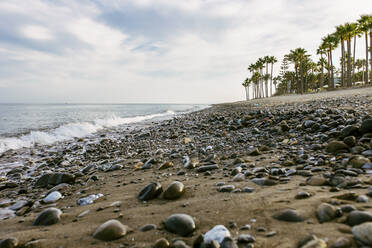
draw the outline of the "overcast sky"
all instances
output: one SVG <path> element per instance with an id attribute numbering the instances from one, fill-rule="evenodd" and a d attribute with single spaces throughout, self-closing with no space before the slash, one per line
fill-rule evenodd
<path id="1" fill-rule="evenodd" d="M 128 102 L 145 103 L 210 103 L 243 100 L 244 92 L 241 83 L 247 75 L 247 66 L 259 57 L 266 55 L 273 55 L 281 59 L 291 48 L 304 47 L 313 55 L 323 36 L 334 31 L 334 26 L 350 21 L 354 21 L 362 14 L 372 12 L 372 0 L 149 0 L 0 0 L 0 102 L 89 102 L 124 103 Z M 365 42 L 361 40 L 358 44 L 362 49 Z M 362 50 L 358 49 L 358 55 L 363 56 Z"/>

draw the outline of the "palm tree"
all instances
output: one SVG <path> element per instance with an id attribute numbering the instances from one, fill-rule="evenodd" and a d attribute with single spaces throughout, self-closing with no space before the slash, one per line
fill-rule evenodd
<path id="1" fill-rule="evenodd" d="M 265 62 L 263 58 L 259 58 L 255 64 L 260 75 L 259 79 L 258 88 L 258 98 L 260 98 L 264 97 L 264 93 L 263 82 L 263 70 Z"/>
<path id="2" fill-rule="evenodd" d="M 321 56 L 321 57 L 318 62 L 318 67 L 319 65 L 321 69 L 320 72 L 320 78 L 319 87 L 322 88 L 324 84 L 324 69 L 325 65 L 327 62 L 323 57 L 326 53 L 326 47 L 322 46 L 324 45 L 322 43 L 317 50 L 317 54 Z"/>
<path id="3" fill-rule="evenodd" d="M 327 65 L 327 60 L 325 58 L 321 57 L 318 62 L 317 65 L 319 68 L 320 66 L 320 75 L 319 84 L 319 88 L 322 88 L 324 84 L 324 69 Z"/>
<path id="4" fill-rule="evenodd" d="M 355 29 L 354 28 L 354 33 L 353 50 L 353 58 L 352 75 L 352 79 L 354 78 L 356 65 L 356 57 L 355 59 L 356 53 L 356 45 L 357 37 L 360 38 L 363 32 L 361 30 L 359 25 L 357 24 L 359 23 L 354 23 Z"/>
<path id="5" fill-rule="evenodd" d="M 272 81 L 274 85 L 275 89 L 276 92 L 278 82 L 282 81 L 281 80 L 281 77 L 279 76 L 275 76 L 277 77 L 272 78 Z"/>
<path id="6" fill-rule="evenodd" d="M 347 38 L 347 33 L 345 27 L 346 26 L 340 25 L 336 27 L 336 31 L 334 35 L 337 36 L 340 42 L 341 46 L 341 86 L 344 87 L 345 87 L 345 53 L 344 42 Z"/>
<path id="7" fill-rule="evenodd" d="M 303 94 L 304 92 L 304 81 L 305 67 L 305 63 L 308 59 L 310 55 L 308 55 L 306 50 L 302 48 L 298 48 L 294 50 L 291 50 L 288 56 L 289 60 L 290 61 L 294 64 L 296 76 L 297 84 L 297 93 L 299 93 Z"/>
<path id="8" fill-rule="evenodd" d="M 367 71 L 366 69 L 366 73 L 367 72 L 364 78 L 365 80 L 365 84 L 367 85 L 369 81 L 368 78 L 369 74 L 368 76 L 368 35 L 369 29 L 368 24 L 370 16 L 368 15 L 361 15 L 360 19 L 358 19 L 359 28 L 361 32 L 364 32 L 365 36 L 365 42 L 366 50 L 365 48 L 366 55 L 366 59 L 365 59 Z"/>
<path id="9" fill-rule="evenodd" d="M 273 79 L 273 65 L 278 62 L 277 58 L 275 56 L 271 56 L 269 61 L 271 65 L 271 70 L 270 81 L 271 79 L 270 84 L 270 96 L 272 96 L 273 91 L 272 93 Z"/>
<path id="10" fill-rule="evenodd" d="M 332 56 L 332 52 L 337 46 L 339 41 L 337 37 L 333 34 L 330 34 L 325 37 L 322 38 L 322 46 L 326 47 L 327 51 L 328 63 L 327 69 L 328 67 L 328 81 L 329 79 L 328 87 L 331 89 L 335 88 L 334 87 L 334 73 L 333 69 L 334 69 L 333 65 Z"/>
<path id="11" fill-rule="evenodd" d="M 268 79 L 270 79 L 265 76 L 268 75 L 268 71 L 269 67 L 268 65 L 270 62 L 270 56 L 266 56 L 262 58 L 264 59 L 263 60 L 265 64 L 266 72 L 264 76 L 265 84 L 265 97 L 266 97 L 270 96 L 268 94 Z"/>
<path id="12" fill-rule="evenodd" d="M 259 86 L 261 79 L 261 74 L 258 71 L 254 72 L 254 73 L 251 78 L 253 84 L 256 86 L 255 93 L 256 98 L 260 97 L 259 96 Z"/>
<path id="13" fill-rule="evenodd" d="M 246 97 L 247 102 L 249 99 L 249 88 L 251 81 L 251 79 L 250 78 L 246 78 L 242 84 L 242 85 L 245 89 Z"/>
<path id="14" fill-rule="evenodd" d="M 350 87 L 352 86 L 351 69 L 352 71 L 351 62 L 351 40 L 354 35 L 356 27 L 356 24 L 354 23 L 347 23 L 344 25 L 345 31 L 346 35 L 347 34 L 346 38 L 347 44 L 347 86 Z"/>

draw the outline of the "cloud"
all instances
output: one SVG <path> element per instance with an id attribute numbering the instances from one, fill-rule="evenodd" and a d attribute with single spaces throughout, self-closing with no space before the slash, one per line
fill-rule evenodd
<path id="1" fill-rule="evenodd" d="M 349 21 L 354 21 L 367 9 L 372 9 L 371 0 L 358 0 L 351 2 L 347 0 L 331 1 L 315 0 L 311 1 L 289 0 L 264 1 L 260 0 L 196 0 L 184 1 L 162 0 L 112 0 L 108 1 L 90 0 L 73 1 L 67 0 L 34 0 L 32 5 L 25 5 L 19 0 L 1 0 L 0 6 L 0 99 L 4 102 L 68 102 L 216 102 L 240 100 L 245 98 L 241 83 L 247 75 L 247 66 L 259 57 L 266 55 L 273 55 L 280 58 L 291 49 L 304 46 L 315 58 L 315 52 L 321 38 L 334 30 L 334 26 Z M 362 56 L 362 42 L 357 45 L 358 55 Z"/>

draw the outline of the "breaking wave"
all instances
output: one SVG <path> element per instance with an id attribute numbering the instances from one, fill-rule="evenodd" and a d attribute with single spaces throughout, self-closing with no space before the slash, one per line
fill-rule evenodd
<path id="1" fill-rule="evenodd" d="M 18 137 L 0 138 L 0 154 L 8 150 L 13 149 L 18 149 L 22 148 L 33 147 L 35 144 L 46 145 L 61 141 L 69 140 L 75 138 L 81 138 L 87 136 L 105 128 L 109 128 L 121 125 L 139 122 L 159 117 L 163 117 L 175 115 L 175 112 L 171 111 L 167 111 L 162 113 L 140 116 L 122 118 L 114 115 L 112 117 L 104 119 L 98 119 L 92 122 L 88 122 L 70 123 L 62 125 L 57 128 L 47 131 L 32 131 L 29 133 Z"/>

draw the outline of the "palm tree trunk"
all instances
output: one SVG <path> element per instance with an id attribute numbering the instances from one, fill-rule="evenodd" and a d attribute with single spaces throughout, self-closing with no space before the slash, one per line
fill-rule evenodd
<path id="1" fill-rule="evenodd" d="M 355 60 L 356 44 L 356 34 L 354 37 L 354 41 L 353 46 L 354 44 L 353 51 L 353 61 L 352 76 L 352 80 L 354 83 L 355 73 L 356 62 Z"/>
<path id="2" fill-rule="evenodd" d="M 352 86 L 351 79 L 351 38 L 349 34 L 349 39 L 347 41 L 348 59 L 347 57 L 347 86 L 350 87 Z"/>
<path id="3" fill-rule="evenodd" d="M 341 39 L 341 86 L 344 87 L 345 87 L 345 72 L 344 67 L 345 69 L 344 65 L 345 57 L 344 45 L 344 41 L 345 40 Z"/>
<path id="4" fill-rule="evenodd" d="M 268 73 L 268 63 L 266 63 L 266 68 L 265 83 L 265 94 L 266 96 L 264 97 L 268 97 L 268 81 L 266 77 L 266 76 Z"/>
<path id="5" fill-rule="evenodd" d="M 319 88 L 322 88 L 324 83 L 324 69 L 323 62 L 321 62 L 321 72 L 320 79 Z M 323 55 L 321 52 L 321 61 L 323 61 Z"/>
<path id="6" fill-rule="evenodd" d="M 366 62 L 365 66 L 367 69 L 366 68 L 365 80 L 365 84 L 367 85 L 369 81 L 368 78 L 369 78 L 368 75 L 368 54 L 369 56 L 368 51 L 368 34 L 369 33 L 365 32 L 365 40 L 366 50 L 365 48 L 366 52 Z"/>
<path id="7" fill-rule="evenodd" d="M 271 69 L 270 84 L 270 96 L 274 95 L 273 94 L 273 90 L 271 89 L 273 89 L 272 85 L 273 87 L 273 77 L 272 79 L 273 73 L 273 63 L 271 63 Z"/>
<path id="8" fill-rule="evenodd" d="M 370 52 L 370 56 L 371 60 L 370 58 L 371 73 L 372 75 L 372 32 L 370 32 L 370 49 L 369 47 Z M 367 68 L 367 75 L 368 73 L 368 66 Z M 371 82 L 372 84 L 372 79 Z"/>
<path id="9" fill-rule="evenodd" d="M 332 50 L 330 50 L 330 69 L 331 73 L 330 78 L 330 84 L 329 88 L 333 89 L 334 87 L 334 76 L 333 67 L 332 54 Z"/>

